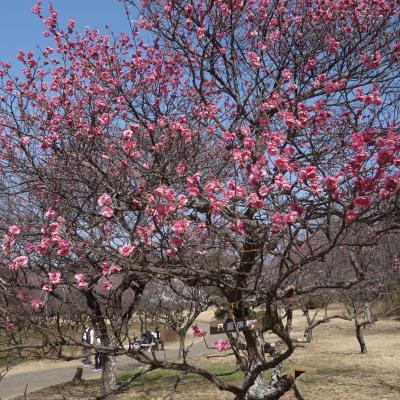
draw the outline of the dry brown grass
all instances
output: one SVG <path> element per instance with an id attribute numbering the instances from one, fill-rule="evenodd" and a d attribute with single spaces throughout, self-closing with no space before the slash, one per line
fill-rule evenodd
<path id="1" fill-rule="evenodd" d="M 400 366 L 400 322 L 391 320 L 378 321 L 371 330 L 363 330 L 368 350 L 368 354 L 361 354 L 355 337 L 354 326 L 351 322 L 336 320 L 318 327 L 314 333 L 316 339 L 304 349 L 298 349 L 288 365 L 293 363 L 315 368 L 315 372 L 304 375 L 299 381 L 298 386 L 306 399 L 311 400 L 323 399 L 340 400 L 346 399 L 357 400 L 378 399 L 400 400 L 400 384 L 398 380 L 398 373 Z"/>

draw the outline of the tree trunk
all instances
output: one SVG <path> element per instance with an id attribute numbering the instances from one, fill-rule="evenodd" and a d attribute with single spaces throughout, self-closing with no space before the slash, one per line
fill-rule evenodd
<path id="1" fill-rule="evenodd" d="M 144 331 L 144 321 L 141 315 L 139 315 L 140 327 L 140 334 L 143 335 Z"/>
<path id="2" fill-rule="evenodd" d="M 304 399 L 301 394 L 296 385 L 297 384 L 293 384 L 293 392 L 296 399 L 297 400 L 304 400 Z"/>
<path id="3" fill-rule="evenodd" d="M 367 353 L 367 350 L 364 338 L 362 332 L 361 327 L 363 326 L 358 322 L 357 317 L 355 320 L 356 336 L 360 346 L 361 353 Z"/>
<path id="4" fill-rule="evenodd" d="M 184 357 L 185 345 L 185 343 L 186 331 L 180 330 L 178 331 L 179 337 L 179 343 L 178 358 L 181 359 Z"/>
<path id="5" fill-rule="evenodd" d="M 264 345 L 263 337 L 261 331 L 245 331 L 244 334 L 246 339 L 247 345 L 247 349 L 249 364 L 249 369 L 248 374 L 251 374 L 254 369 L 259 365 L 265 362 Z M 262 398 L 263 394 L 263 388 L 264 372 L 261 372 L 256 378 L 253 385 L 249 388 L 247 399 Z"/>
<path id="6" fill-rule="evenodd" d="M 273 386 L 277 384 L 279 380 L 281 373 L 282 367 L 282 363 L 278 363 L 275 367 L 272 368 L 271 373 L 270 386 Z M 274 358 L 280 355 L 279 351 L 275 348 L 277 347 L 265 343 L 264 346 L 264 351 L 269 354 L 272 358 Z"/>
<path id="7" fill-rule="evenodd" d="M 312 325 L 313 321 L 310 316 L 309 311 L 307 308 L 304 312 L 303 310 L 305 317 L 306 315 L 307 323 L 307 328 L 306 328 L 304 333 L 304 337 L 307 342 L 311 342 L 313 338 L 313 332 L 311 327 L 310 326 Z"/>
<path id="8" fill-rule="evenodd" d="M 82 379 L 83 369 L 82 367 L 78 367 L 76 370 L 75 374 L 72 380 L 73 383 L 76 383 L 81 382 Z"/>
<path id="9" fill-rule="evenodd" d="M 110 394 L 105 398 L 108 400 L 113 400 L 116 398 L 113 392 L 116 388 L 116 365 L 115 356 L 107 354 L 103 354 L 102 357 L 102 395 Z"/>
<path id="10" fill-rule="evenodd" d="M 272 377 L 268 386 L 264 385 L 264 372 L 259 373 L 253 384 L 249 389 L 245 397 L 240 394 L 236 396 L 235 400 L 276 400 L 282 397 L 287 391 L 291 389 L 294 383 L 292 379 L 285 376 L 280 376 L 281 363 L 274 368 L 272 370 Z M 255 368 L 265 361 L 263 336 L 261 331 L 243 331 L 246 338 L 249 363 L 248 371 L 245 376 L 244 382 L 250 383 L 249 379 L 251 374 Z M 274 349 L 270 348 L 271 352 L 273 353 Z"/>
<path id="11" fill-rule="evenodd" d="M 365 329 L 369 329 L 372 328 L 372 324 L 373 320 L 372 319 L 372 315 L 370 307 L 371 306 L 367 303 L 365 303 L 365 310 L 364 315 L 365 323 Z"/>

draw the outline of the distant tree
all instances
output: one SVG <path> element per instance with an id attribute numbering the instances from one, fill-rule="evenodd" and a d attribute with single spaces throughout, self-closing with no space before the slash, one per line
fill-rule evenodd
<path id="1" fill-rule="evenodd" d="M 179 338 L 179 345 L 178 356 L 185 359 L 188 351 L 185 347 L 185 339 L 188 331 L 197 318 L 202 312 L 207 310 L 211 303 L 210 297 L 204 289 L 200 288 L 187 286 L 177 279 L 168 282 L 160 281 L 154 281 L 147 285 L 140 304 L 138 311 L 151 318 L 156 321 L 161 322 L 176 332 Z"/>

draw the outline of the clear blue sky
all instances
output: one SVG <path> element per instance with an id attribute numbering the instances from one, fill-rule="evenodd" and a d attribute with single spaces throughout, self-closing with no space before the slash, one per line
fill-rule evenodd
<path id="1" fill-rule="evenodd" d="M 53 45 L 52 41 L 43 37 L 44 26 L 39 18 L 32 13 L 31 9 L 36 4 L 35 0 L 10 0 L 4 2 L 1 9 L 0 16 L 0 60 L 9 62 L 17 67 L 16 57 L 18 50 L 27 50 L 34 49 L 38 46 Z M 102 31 L 106 32 L 105 26 L 109 25 L 111 30 L 116 33 L 128 30 L 128 24 L 122 4 L 115 0 L 51 0 L 59 14 L 59 20 L 66 23 L 71 16 L 75 19 L 77 30 L 82 30 L 85 26 L 96 27 Z M 43 10 L 47 13 L 49 0 L 43 0 Z"/>

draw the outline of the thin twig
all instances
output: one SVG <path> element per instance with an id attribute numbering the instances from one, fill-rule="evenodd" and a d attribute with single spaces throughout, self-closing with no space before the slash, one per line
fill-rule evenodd
<path id="1" fill-rule="evenodd" d="M 183 379 L 187 373 L 186 371 L 181 374 L 180 374 L 176 380 L 174 385 L 170 393 L 166 395 L 163 399 L 164 400 L 172 400 L 172 397 L 173 395 L 176 391 L 178 387 L 178 386 Z"/>

